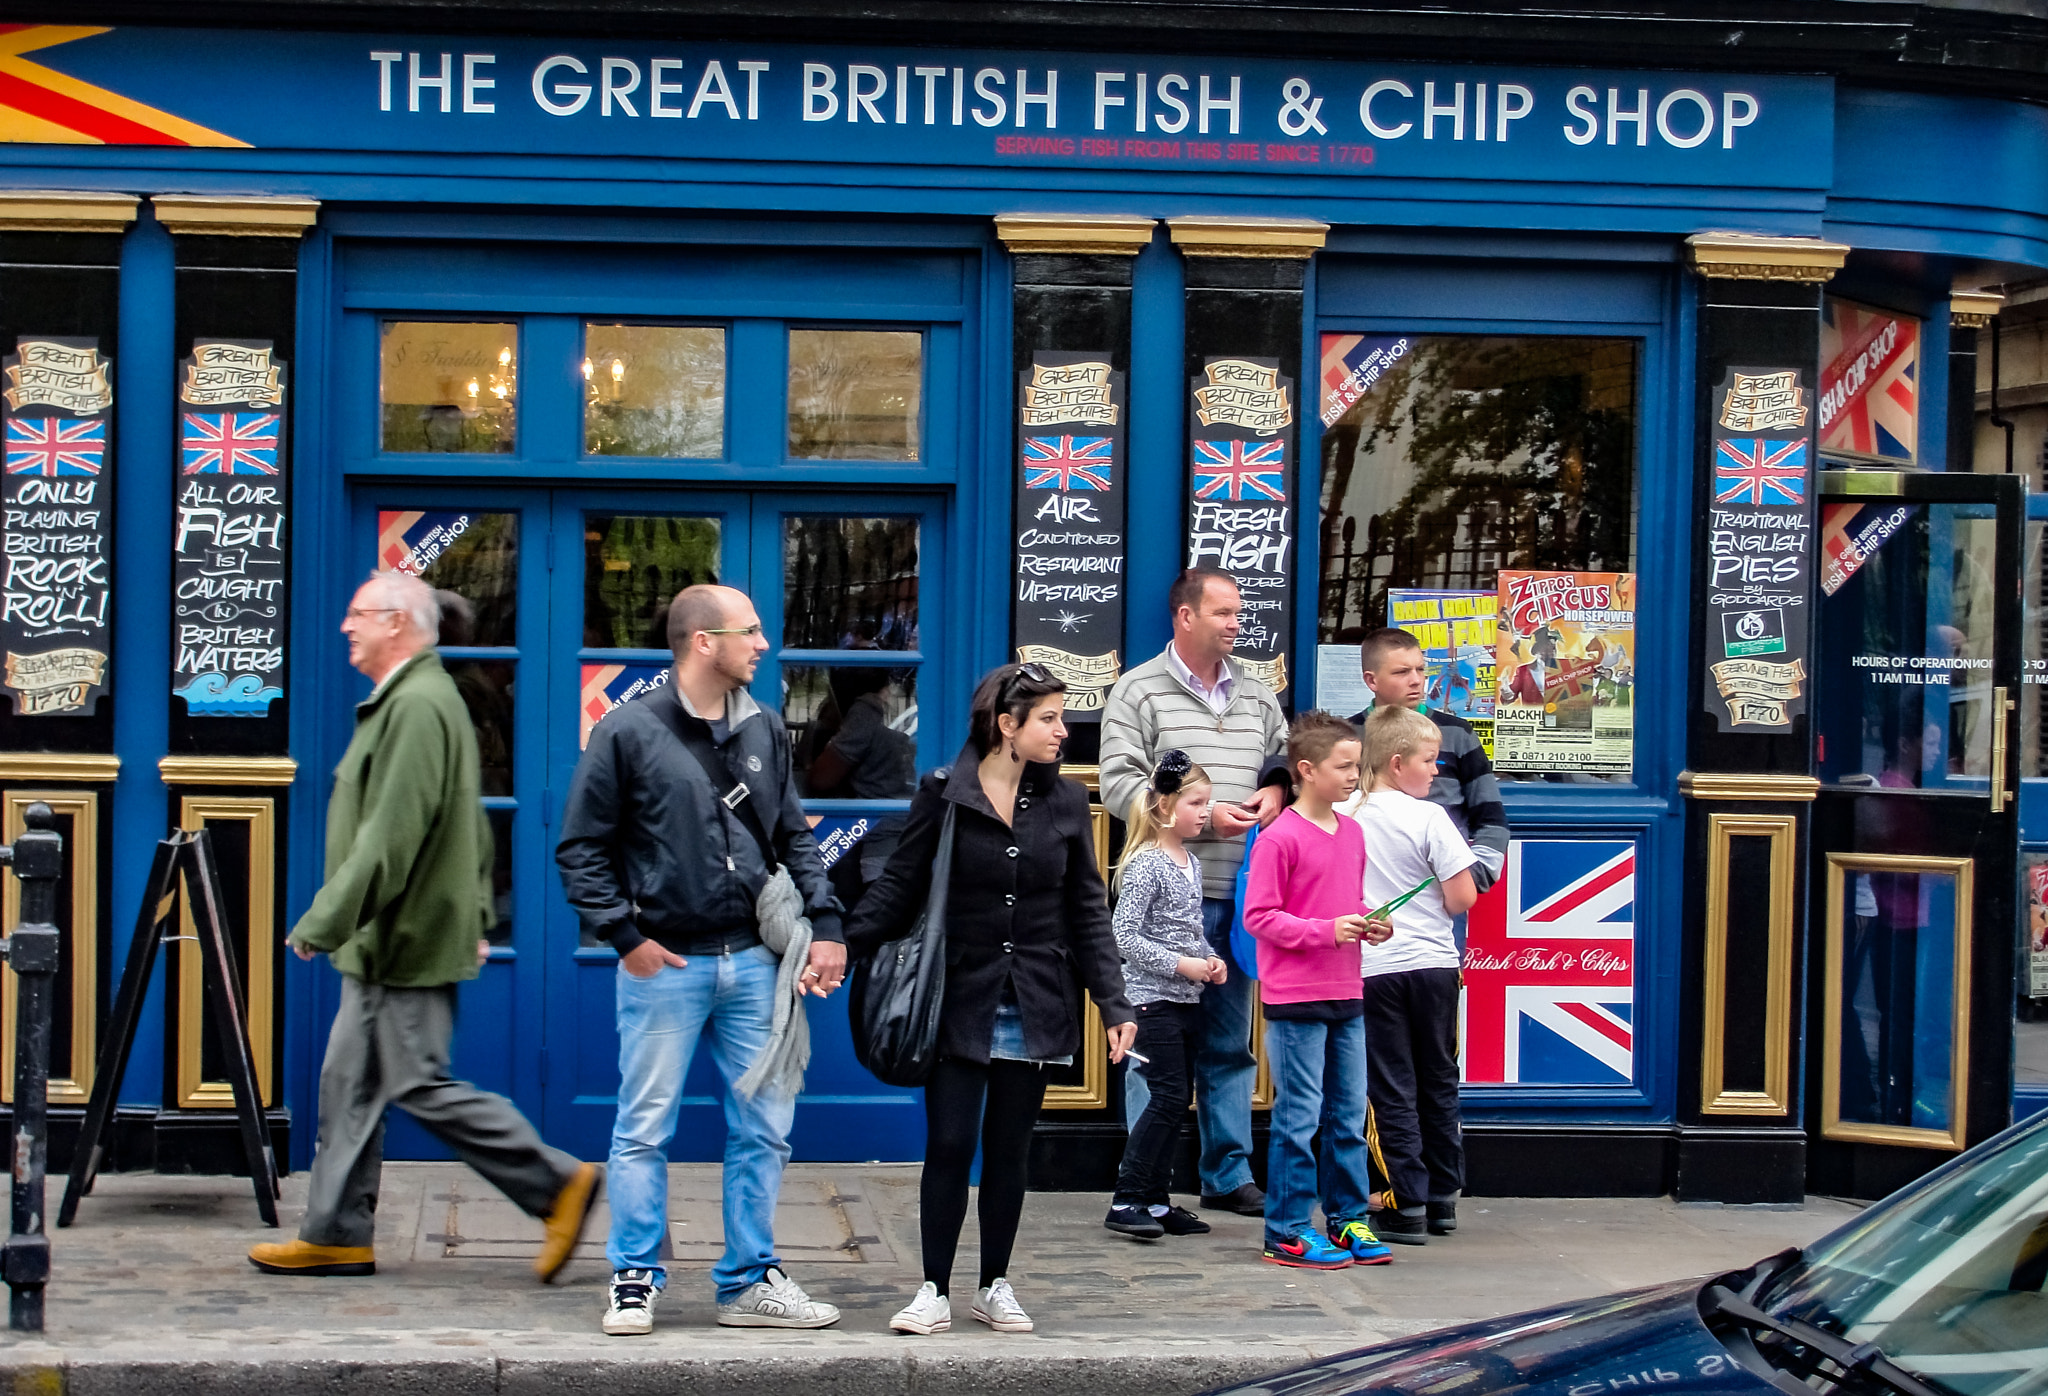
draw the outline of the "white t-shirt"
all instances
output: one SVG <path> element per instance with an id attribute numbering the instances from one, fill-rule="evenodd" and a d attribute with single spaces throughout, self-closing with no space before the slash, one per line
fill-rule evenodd
<path id="1" fill-rule="evenodd" d="M 1368 911 L 1387 905 L 1433 874 L 1438 880 L 1393 913 L 1394 935 L 1382 945 L 1361 947 L 1365 977 L 1423 969 L 1459 969 L 1460 960 L 1440 884 L 1480 861 L 1440 805 L 1393 790 L 1379 790 L 1360 801 L 1354 815 L 1364 828 L 1367 856 L 1362 888 Z"/>

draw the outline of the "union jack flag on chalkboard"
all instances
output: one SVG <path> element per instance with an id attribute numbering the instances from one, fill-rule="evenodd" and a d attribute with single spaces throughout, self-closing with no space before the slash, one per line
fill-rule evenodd
<path id="1" fill-rule="evenodd" d="M 51 476 L 97 476 L 100 472 L 107 440 L 105 419 L 29 418 L 8 418 L 5 426 L 5 469 L 8 474 Z"/>
<path id="2" fill-rule="evenodd" d="M 1196 440 L 1193 445 L 1194 498 L 1203 500 L 1232 499 L 1286 500 L 1284 481 L 1285 449 L 1283 440 L 1255 443 L 1238 440 Z"/>
<path id="3" fill-rule="evenodd" d="M 193 475 L 205 473 L 277 475 L 278 414 L 232 413 L 183 413 L 183 474 Z"/>
<path id="4" fill-rule="evenodd" d="M 1057 436 L 1024 438 L 1025 489 L 1110 490 L 1113 464 L 1113 439 L 1108 437 Z"/>
<path id="5" fill-rule="evenodd" d="M 1775 441 L 1756 438 L 1718 441 L 1715 465 L 1715 504 L 1797 507 L 1804 504 L 1808 457 L 1806 440 Z"/>

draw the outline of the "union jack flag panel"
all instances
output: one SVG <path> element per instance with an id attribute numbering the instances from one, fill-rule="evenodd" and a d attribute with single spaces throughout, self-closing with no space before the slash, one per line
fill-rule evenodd
<path id="1" fill-rule="evenodd" d="M 276 414 L 248 413 L 183 413 L 183 475 L 210 473 L 241 475 L 276 475 L 280 417 Z"/>
<path id="2" fill-rule="evenodd" d="M 1282 439 L 1261 443 L 1238 440 L 1196 440 L 1193 445 L 1194 498 L 1201 500 L 1265 500 L 1285 502 L 1286 496 L 1284 480 L 1285 448 Z"/>
<path id="3" fill-rule="evenodd" d="M 1808 458 L 1808 445 L 1804 439 L 1782 441 L 1754 438 L 1718 441 L 1715 463 L 1715 504 L 1790 507 L 1804 506 Z"/>
<path id="4" fill-rule="evenodd" d="M 1918 359 L 1920 321 L 1829 297 L 1824 299 L 1820 358 L 1822 367 L 1818 405 L 1820 449 L 1899 461 L 1914 461 L 1917 448 Z"/>
<path id="5" fill-rule="evenodd" d="M 1055 436 L 1024 438 L 1025 489 L 1035 489 L 1108 491 L 1111 487 L 1114 441 L 1110 437 Z"/>
<path id="6" fill-rule="evenodd" d="M 48 418 L 8 418 L 5 425 L 5 468 L 7 474 L 53 476 L 95 476 L 100 473 L 107 440 L 106 419 Z"/>
<path id="7" fill-rule="evenodd" d="M 1636 845 L 1630 841 L 1514 840 L 1501 878 L 1475 905 L 1469 915 L 1461 1031 L 1463 1080 L 1476 1084 L 1628 1085 L 1634 1080 L 1633 986 Z"/>

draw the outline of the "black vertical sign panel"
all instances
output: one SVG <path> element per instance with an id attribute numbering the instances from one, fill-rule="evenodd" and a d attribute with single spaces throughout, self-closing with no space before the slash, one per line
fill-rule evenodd
<path id="1" fill-rule="evenodd" d="M 1218 568 L 1236 578 L 1242 597 L 1241 627 L 1233 659 L 1279 695 L 1288 689 L 1293 630 L 1293 588 L 1298 517 L 1294 448 L 1297 426 L 1296 385 L 1276 357 L 1208 355 L 1190 383 L 1188 566 Z"/>

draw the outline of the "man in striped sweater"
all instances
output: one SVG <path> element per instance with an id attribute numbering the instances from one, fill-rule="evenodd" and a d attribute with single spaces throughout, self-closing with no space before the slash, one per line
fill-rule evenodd
<path id="1" fill-rule="evenodd" d="M 1285 782 L 1286 719 L 1273 692 L 1230 659 L 1240 628 L 1241 595 L 1234 579 L 1220 570 L 1192 568 L 1182 573 L 1168 592 L 1174 627 L 1172 642 L 1161 655 L 1124 673 L 1110 692 L 1101 728 L 1100 787 L 1104 804 L 1115 816 L 1126 817 L 1164 751 L 1179 748 L 1211 775 L 1214 793 L 1210 828 L 1188 845 L 1203 867 L 1203 925 L 1212 950 L 1228 964 L 1228 977 L 1202 994 L 1200 1041 L 1196 1062 L 1201 1198 L 1203 1206 L 1262 1216 L 1265 1201 L 1250 1172 L 1251 1099 L 1257 1067 L 1249 1041 L 1255 991 L 1252 977 L 1231 956 L 1230 933 L 1246 832 L 1280 814 Z M 1126 1123 L 1137 1121 L 1150 1095 L 1134 1068 L 1125 1077 Z"/>

